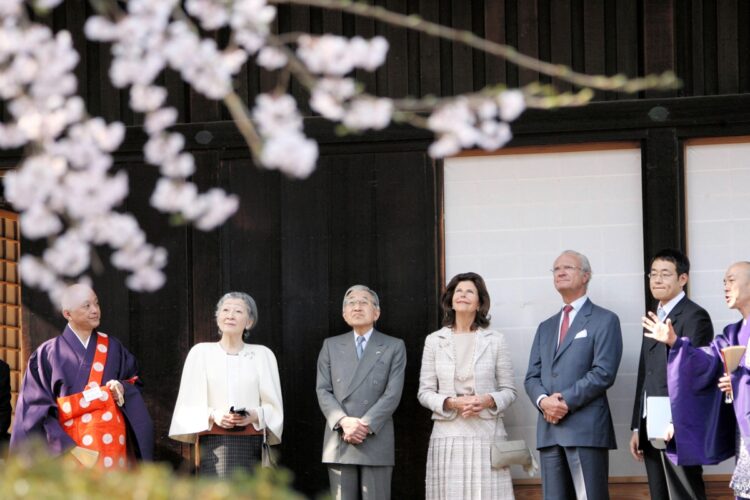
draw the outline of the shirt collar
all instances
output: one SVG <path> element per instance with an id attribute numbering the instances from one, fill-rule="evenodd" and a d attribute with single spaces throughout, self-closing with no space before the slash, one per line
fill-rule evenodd
<path id="1" fill-rule="evenodd" d="M 365 339 L 364 342 L 365 344 L 370 341 L 369 340 L 374 330 L 374 328 L 371 328 L 370 330 L 363 335 Z M 353 332 L 355 342 L 356 344 L 356 340 L 359 335 L 355 332 Z"/>
<path id="2" fill-rule="evenodd" d="M 569 304 L 569 305 L 573 307 L 573 311 L 577 313 L 581 308 L 586 301 L 587 299 L 588 301 L 587 295 L 583 295 L 585 296 L 580 297 Z"/>
<path id="3" fill-rule="evenodd" d="M 671 299 L 670 301 L 663 305 L 661 307 L 665 314 L 665 319 L 671 311 L 681 299 L 685 297 L 685 292 L 681 291 L 678 295 Z"/>

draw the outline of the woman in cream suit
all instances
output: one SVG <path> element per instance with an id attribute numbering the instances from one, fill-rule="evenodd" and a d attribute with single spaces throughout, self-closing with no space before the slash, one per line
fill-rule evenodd
<path id="1" fill-rule="evenodd" d="M 426 477 L 426 496 L 427 500 L 494 499 L 514 499 L 509 469 L 492 470 L 490 463 L 491 442 L 507 438 L 502 419 L 503 412 L 516 398 L 511 361 L 503 334 L 487 328 L 489 324 L 490 299 L 483 278 L 475 273 L 463 273 L 452 278 L 441 300 L 444 313 L 443 328 L 429 335 L 425 342 L 418 395 L 421 404 L 431 410 L 434 423 L 428 451 Z"/>
<path id="2" fill-rule="evenodd" d="M 199 475 L 229 477 L 237 470 L 250 472 L 261 459 L 264 433 L 269 444 L 280 444 L 283 426 L 283 405 L 277 363 L 274 355 L 266 346 L 244 343 L 250 329 L 257 325 L 258 315 L 256 303 L 249 295 L 241 292 L 231 292 L 224 295 L 217 304 L 216 319 L 221 339 L 217 342 L 199 343 L 191 349 L 185 362 L 178 396 L 169 433 L 170 438 L 186 443 L 197 444 L 200 435 L 200 458 Z"/>

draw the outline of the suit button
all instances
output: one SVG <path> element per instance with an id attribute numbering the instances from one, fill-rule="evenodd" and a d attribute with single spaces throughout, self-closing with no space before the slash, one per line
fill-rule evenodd
<path id="1" fill-rule="evenodd" d="M 650 375 L 654 372 L 651 370 L 650 370 L 646 373 Z"/>
<path id="2" fill-rule="evenodd" d="M 368 401 L 366 400 L 364 400 L 362 404 L 364 405 L 368 404 Z"/>
<path id="3" fill-rule="evenodd" d="M 337 378 L 336 381 L 338 383 L 342 380 L 339 378 Z"/>
<path id="4" fill-rule="evenodd" d="M 557 377 L 557 373 L 552 373 L 553 378 L 556 377 Z"/>

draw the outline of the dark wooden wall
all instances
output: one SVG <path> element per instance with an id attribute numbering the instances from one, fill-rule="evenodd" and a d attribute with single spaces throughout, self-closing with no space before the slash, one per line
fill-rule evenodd
<path id="1" fill-rule="evenodd" d="M 158 457 L 186 468 L 188 452 L 166 437 L 184 358 L 193 343 L 215 339 L 214 306 L 221 293 L 235 289 L 247 291 L 257 299 L 261 318 L 252 341 L 268 345 L 278 357 L 285 402 L 283 463 L 295 473 L 295 486 L 310 495 L 326 489 L 328 479 L 320 462 L 323 421 L 314 396 L 315 361 L 324 337 L 346 331 L 339 311 L 343 292 L 350 284 L 365 283 L 380 292 L 383 311 L 378 328 L 405 339 L 408 351 L 407 379 L 401 406 L 396 414 L 397 466 L 394 477 L 394 498 L 420 498 L 423 494 L 423 471 L 430 427 L 429 412 L 417 405 L 416 392 L 423 338 L 439 324 L 438 297 L 442 281 L 441 210 L 441 165 L 425 156 L 430 135 L 397 126 L 376 135 L 339 137 L 319 119 L 308 119 L 305 130 L 322 143 L 318 170 L 306 181 L 293 181 L 255 167 L 223 107 L 195 94 L 170 73 L 162 77 L 184 125 L 178 126 L 200 166 L 194 180 L 204 189 L 217 184 L 242 196 L 240 211 L 223 228 L 206 234 L 183 226 L 171 227 L 147 202 L 156 180 L 156 169 L 142 163 L 140 119 L 127 109 L 127 95 L 112 88 L 107 79 L 108 48 L 86 44 L 78 70 L 82 94 L 88 98 L 92 113 L 132 124 L 116 163 L 131 175 L 131 193 L 125 208 L 139 216 L 152 242 L 169 248 L 168 285 L 154 294 L 133 294 L 125 289 L 121 274 L 111 269 L 105 250 L 100 256 L 106 270 L 95 279 L 103 308 L 103 329 L 123 340 L 140 360 L 146 385 L 146 398 L 157 425 Z M 376 3 L 471 31 L 550 61 L 568 64 L 582 72 L 636 75 L 673 69 L 685 80 L 684 88 L 670 93 L 649 92 L 635 97 L 600 93 L 595 104 L 584 108 L 549 112 L 528 111 L 514 126 L 514 147 L 611 141 L 637 141 L 643 146 L 644 254 L 685 242 L 682 148 L 686 139 L 750 134 L 750 89 L 749 6 L 740 0 L 537 0 L 383 0 Z M 476 89 L 498 81 L 513 86 L 534 81 L 538 76 L 460 46 L 372 23 L 360 18 L 307 8 L 281 8 L 277 29 L 388 36 L 392 46 L 388 64 L 374 75 L 360 74 L 368 89 L 380 95 L 444 95 Z M 24 327 L 33 348 L 57 332 L 64 323 L 42 295 L 27 288 L 24 292 Z M 250 65 L 236 83 L 248 100 L 275 83 L 274 77 Z M 77 34 L 83 23 L 80 2 L 67 2 L 47 21 L 57 29 L 67 25 Z M 17 153 L 3 153 L 0 162 L 7 167 L 13 166 Z M 23 241 L 24 250 L 40 250 L 37 242 Z M 291 90 L 300 97 L 305 93 L 295 84 Z"/>
<path id="2" fill-rule="evenodd" d="M 647 97 L 702 96 L 750 92 L 750 4 L 741 0 L 377 0 L 370 2 L 406 14 L 418 14 L 427 20 L 470 31 L 494 41 L 514 46 L 521 52 L 550 62 L 568 65 L 580 72 L 611 75 L 621 73 L 631 77 L 672 70 L 684 80 L 684 88 L 669 92 L 645 92 L 637 96 L 608 93 L 597 94 L 597 100 L 622 100 Z M 390 41 L 389 57 L 383 68 L 374 74 L 358 71 L 356 76 L 364 82 L 368 91 L 384 96 L 400 97 L 406 95 L 447 95 L 479 89 L 489 84 L 504 83 L 512 87 L 540 80 L 539 75 L 461 45 L 375 23 L 364 18 L 302 6 L 280 6 L 274 29 L 279 32 L 300 31 L 366 36 L 385 35 Z M 114 89 L 108 80 L 109 48 L 104 45 L 86 43 L 81 31 L 84 21 L 82 2 L 66 2 L 44 21 L 55 29 L 69 28 L 82 57 L 77 70 L 81 94 L 86 97 L 92 113 L 136 125 L 143 120 L 128 109 L 126 92 Z M 169 102 L 179 110 L 181 122 L 194 123 L 230 119 L 221 104 L 207 100 L 182 84 L 175 74 L 168 72 L 159 81 L 170 90 Z M 252 102 L 257 93 L 274 88 L 276 75 L 260 70 L 251 62 L 238 78 L 236 88 Z M 294 82 L 291 91 L 299 98 L 307 94 Z M 215 33 L 220 44 L 226 39 L 225 33 Z M 542 76 L 540 81 L 549 82 L 549 78 Z"/>

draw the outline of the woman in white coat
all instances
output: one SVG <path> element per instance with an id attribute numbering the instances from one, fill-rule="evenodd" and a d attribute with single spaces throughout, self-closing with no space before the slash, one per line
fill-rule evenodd
<path id="1" fill-rule="evenodd" d="M 488 329 L 489 323 L 490 298 L 483 278 L 475 273 L 464 273 L 456 276 L 449 282 L 441 300 L 444 313 L 443 328 L 426 337 L 421 368 L 418 398 L 421 404 L 432 411 L 433 430 L 430 438 L 426 470 L 426 496 L 427 500 L 514 499 L 509 469 L 491 469 L 490 453 L 492 442 L 507 438 L 501 415 L 516 398 L 511 361 L 503 333 Z"/>
<path id="2" fill-rule="evenodd" d="M 250 471 L 261 459 L 264 433 L 269 444 L 280 444 L 283 426 L 283 405 L 277 363 L 274 354 L 264 345 L 247 344 L 243 341 L 258 320 L 257 307 L 250 295 L 239 292 L 231 292 L 224 295 L 217 304 L 216 319 L 221 337 L 219 341 L 196 344 L 190 351 L 185 362 L 178 396 L 169 433 L 170 438 L 186 443 L 197 444 L 200 435 L 200 458 L 199 475 L 229 477 L 236 470 Z"/>

